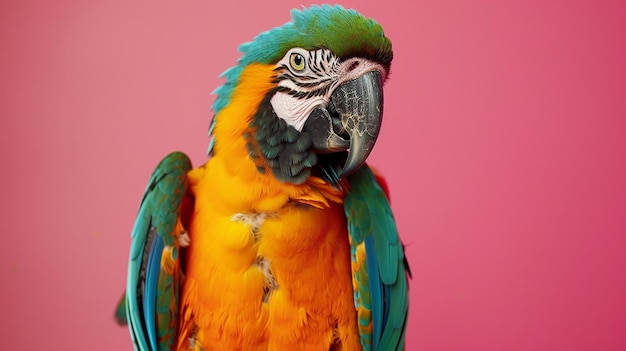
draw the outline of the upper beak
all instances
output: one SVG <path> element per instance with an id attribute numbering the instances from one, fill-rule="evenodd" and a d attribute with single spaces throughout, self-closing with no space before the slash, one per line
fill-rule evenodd
<path id="1" fill-rule="evenodd" d="M 383 107 L 382 77 L 379 71 L 370 71 L 350 81 L 343 83 L 336 88 L 332 94 L 327 108 L 319 107 L 312 112 L 304 126 L 304 130 L 310 134 L 312 139 L 314 148 L 322 152 L 334 152 L 348 150 L 348 155 L 341 173 L 340 177 L 346 176 L 357 170 L 365 161 L 371 152 L 378 136 L 381 127 Z"/>

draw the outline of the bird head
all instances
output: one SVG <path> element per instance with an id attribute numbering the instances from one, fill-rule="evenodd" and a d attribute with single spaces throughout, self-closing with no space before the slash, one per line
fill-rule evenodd
<path id="1" fill-rule="evenodd" d="M 373 20 L 366 18 L 354 10 L 347 10 L 340 6 L 321 5 L 301 10 L 292 10 L 292 21 L 258 35 L 253 41 L 240 45 L 239 50 L 242 54 L 237 65 L 224 73 L 227 82 L 216 90 L 217 97 L 213 107 L 216 114 L 210 132 L 215 138 L 215 152 L 228 143 L 226 139 L 238 134 L 244 139 L 249 157 L 255 162 L 257 170 L 262 173 L 270 172 L 281 181 L 300 184 L 315 172 L 332 181 L 350 174 L 363 164 L 373 148 L 380 130 L 383 111 L 383 85 L 388 76 L 393 54 L 390 40 L 384 35 L 382 27 Z M 248 108 L 234 108 L 234 105 L 246 105 Z M 220 127 L 224 130 L 221 138 Z"/>

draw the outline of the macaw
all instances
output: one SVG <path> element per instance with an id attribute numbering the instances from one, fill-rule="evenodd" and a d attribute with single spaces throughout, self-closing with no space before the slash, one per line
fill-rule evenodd
<path id="1" fill-rule="evenodd" d="M 382 181 L 365 162 L 380 132 L 383 109 L 383 85 L 388 76 L 393 55 L 391 43 L 380 25 L 355 11 L 338 6 L 323 5 L 292 11 L 292 22 L 265 32 L 238 48 L 242 55 L 235 66 L 224 73 L 225 83 L 216 90 L 208 161 L 195 169 L 187 156 L 180 152 L 171 153 L 159 163 L 148 182 L 132 232 L 125 305 L 131 336 L 136 350 L 403 350 L 408 312 L 408 266 Z"/>

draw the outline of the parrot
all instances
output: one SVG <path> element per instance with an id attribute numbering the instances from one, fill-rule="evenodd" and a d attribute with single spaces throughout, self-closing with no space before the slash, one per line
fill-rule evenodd
<path id="1" fill-rule="evenodd" d="M 205 163 L 195 168 L 185 153 L 175 150 L 160 161 L 148 181 L 131 234 L 126 290 L 115 317 L 127 323 L 135 350 L 255 350 L 376 351 L 404 350 L 408 315 L 408 284 L 411 274 L 388 198 L 388 186 L 380 174 L 366 163 L 381 129 L 383 110 L 383 87 L 389 75 L 393 54 L 391 42 L 377 22 L 341 5 L 316 5 L 291 11 L 291 21 L 257 35 L 252 41 L 239 45 L 240 56 L 235 65 L 223 73 L 224 83 L 214 91 L 213 118 L 209 126 L 209 150 Z"/>

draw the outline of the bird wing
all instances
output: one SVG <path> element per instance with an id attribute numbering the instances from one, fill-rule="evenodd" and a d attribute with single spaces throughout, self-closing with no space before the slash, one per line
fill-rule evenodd
<path id="1" fill-rule="evenodd" d="M 175 339 L 179 291 L 183 275 L 180 263 L 180 242 L 179 237 L 185 235 L 183 223 L 192 202 L 188 191 L 187 174 L 191 169 L 191 162 L 185 154 L 175 151 L 163 159 L 153 173 L 146 188 L 132 232 L 130 257 L 126 291 L 127 317 L 135 349 L 144 351 L 171 350 Z"/>
<path id="2" fill-rule="evenodd" d="M 363 350 L 403 350 L 408 310 L 408 290 L 407 273 L 410 274 L 389 202 L 371 169 L 366 164 L 348 178 L 350 186 L 344 204 L 350 238 L 354 294 L 355 303 L 357 310 L 359 331 Z"/>

